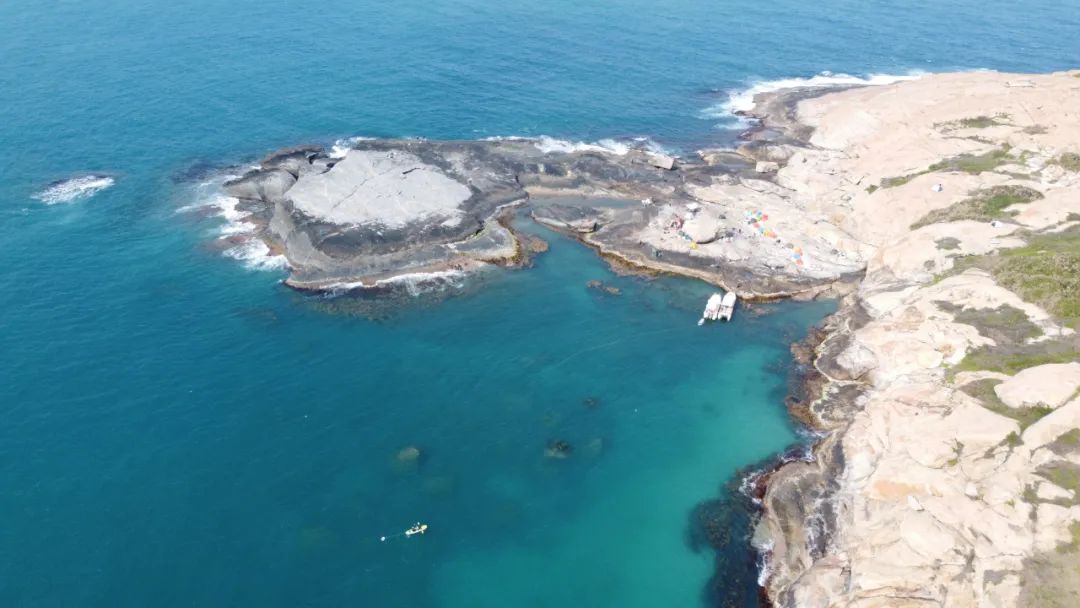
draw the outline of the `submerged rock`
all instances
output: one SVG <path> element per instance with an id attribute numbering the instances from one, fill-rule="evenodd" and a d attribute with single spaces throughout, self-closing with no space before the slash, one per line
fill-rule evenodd
<path id="1" fill-rule="evenodd" d="M 440 475 L 428 478 L 423 481 L 423 488 L 426 493 L 433 496 L 444 496 L 452 494 L 456 489 L 456 480 L 453 476 L 447 475 Z"/>
<path id="2" fill-rule="evenodd" d="M 605 445 L 603 438 L 592 438 L 587 442 L 583 450 L 585 455 L 593 458 L 598 457 L 603 453 Z"/>
<path id="3" fill-rule="evenodd" d="M 395 455 L 394 463 L 396 472 L 405 474 L 415 472 L 418 470 L 422 454 L 419 448 L 412 446 L 408 446 L 399 450 Z"/>
<path id="4" fill-rule="evenodd" d="M 553 459 L 565 459 L 571 456 L 573 452 L 573 448 L 571 444 L 564 440 L 552 440 L 548 441 L 544 451 L 545 457 Z"/>

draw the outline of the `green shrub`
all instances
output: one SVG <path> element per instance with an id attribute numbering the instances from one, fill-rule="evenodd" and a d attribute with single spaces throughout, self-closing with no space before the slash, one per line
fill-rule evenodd
<path id="1" fill-rule="evenodd" d="M 1025 204 L 1043 198 L 1043 193 L 1028 187 L 1017 185 L 1007 185 L 1005 186 L 996 186 L 982 190 L 971 192 L 969 198 L 945 208 L 932 211 L 911 225 L 912 230 L 935 223 L 944 223 L 964 220 L 985 221 L 1004 218 L 1009 215 L 1003 212 L 1008 207 L 1015 204 Z"/>

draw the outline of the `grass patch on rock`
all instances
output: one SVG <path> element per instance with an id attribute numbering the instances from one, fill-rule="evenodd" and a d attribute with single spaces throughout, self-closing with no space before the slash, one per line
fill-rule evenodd
<path id="1" fill-rule="evenodd" d="M 961 387 L 962 391 L 976 399 L 987 409 L 1000 415 L 1016 420 L 1020 428 L 1020 433 L 1029 426 L 1053 411 L 1053 408 L 1038 406 L 1034 407 L 1012 408 L 1005 404 L 996 394 L 994 387 L 1003 382 L 997 379 L 989 378 L 969 383 Z M 1006 438 L 1006 442 L 1013 448 L 1021 442 L 1018 435 L 1013 439 Z"/>
<path id="2" fill-rule="evenodd" d="M 1080 360 L 1080 348 L 1075 339 L 1062 340 L 1015 347 L 1003 347 L 993 348 L 984 346 L 969 352 L 965 358 L 948 372 L 949 377 L 953 377 L 958 373 L 966 371 L 993 371 L 1011 375 L 1028 368 L 1051 363 L 1067 363 Z"/>
<path id="3" fill-rule="evenodd" d="M 1016 204 L 1025 204 L 1043 198 L 1043 193 L 1028 187 L 1017 185 L 1007 185 L 993 187 L 972 192 L 969 197 L 946 208 L 932 211 L 911 225 L 912 230 L 931 224 L 952 222 L 964 220 L 987 221 L 1006 218 L 1013 214 L 1005 212 L 1006 208 Z"/>
<path id="4" fill-rule="evenodd" d="M 1060 155 L 1051 161 L 1051 164 L 1056 164 L 1069 171 L 1076 172 L 1080 172 L 1080 154 L 1069 152 Z"/>
<path id="5" fill-rule="evenodd" d="M 954 171 L 975 174 L 991 171 L 1002 165 L 1019 160 L 1011 152 L 1011 147 L 1006 146 L 980 154 L 963 154 L 940 161 L 931 165 L 926 172 L 947 171 Z"/>
<path id="6" fill-rule="evenodd" d="M 1057 486 L 1073 492 L 1073 497 L 1069 504 L 1080 504 L 1080 465 L 1071 462 L 1063 461 L 1059 461 L 1041 467 L 1035 472 Z"/>
<path id="7" fill-rule="evenodd" d="M 936 248 L 947 251 L 959 249 L 960 241 L 953 237 L 944 237 L 935 241 Z"/>
<path id="8" fill-rule="evenodd" d="M 993 340 L 999 345 L 1024 343 L 1029 339 L 1042 335 L 1042 330 L 1029 320 L 1028 316 L 1023 311 L 1008 305 L 1002 305 L 996 308 L 986 308 L 980 309 L 964 308 L 945 301 L 938 301 L 934 303 L 941 309 L 952 314 L 957 322 L 973 326 L 978 330 L 980 334 Z"/>
<path id="9" fill-rule="evenodd" d="M 1000 113 L 993 116 L 982 115 L 934 124 L 934 127 L 946 131 L 958 129 L 981 129 L 1003 125 L 1008 125 L 1011 117 L 1008 114 Z"/>
<path id="10" fill-rule="evenodd" d="M 1080 451 L 1080 429 L 1073 429 L 1068 432 L 1061 435 L 1047 446 L 1051 451 L 1060 456 L 1066 455 Z"/>
<path id="11" fill-rule="evenodd" d="M 1048 233 L 1031 237 L 1025 246 L 1006 250 L 995 255 L 971 256 L 958 259 L 949 275 L 958 274 L 969 268 L 981 268 L 989 271 L 999 285 L 1014 292 L 1026 301 L 1039 305 L 1067 325 L 1076 328 L 1080 319 L 1080 226 L 1074 226 L 1068 230 L 1058 233 Z"/>
<path id="12" fill-rule="evenodd" d="M 879 188 L 891 188 L 901 186 L 922 175 L 940 171 L 956 171 L 974 174 L 991 171 L 1004 164 L 1018 161 L 1023 159 L 1012 154 L 1011 149 L 1007 144 L 999 148 L 980 154 L 963 154 L 945 159 L 931 165 L 923 170 L 901 176 L 882 178 L 879 183 Z"/>

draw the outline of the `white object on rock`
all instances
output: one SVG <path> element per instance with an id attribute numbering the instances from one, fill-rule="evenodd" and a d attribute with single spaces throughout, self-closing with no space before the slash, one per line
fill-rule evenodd
<path id="1" fill-rule="evenodd" d="M 918 499 L 911 495 L 910 494 L 907 498 L 908 505 L 911 509 L 918 512 L 924 510 L 924 508 L 918 500 Z"/>
<path id="2" fill-rule="evenodd" d="M 965 486 L 964 492 L 966 496 L 973 499 L 978 498 L 979 494 L 976 484 L 972 482 L 968 482 Z"/>
<path id="3" fill-rule="evenodd" d="M 754 168 L 757 173 L 774 173 L 778 171 L 780 167 L 778 163 L 771 161 L 759 161 Z"/>

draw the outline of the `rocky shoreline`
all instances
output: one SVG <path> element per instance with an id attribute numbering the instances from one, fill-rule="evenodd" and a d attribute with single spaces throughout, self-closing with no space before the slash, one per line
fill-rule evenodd
<path id="1" fill-rule="evenodd" d="M 318 147 L 276 152 L 250 173 L 225 185 L 259 221 L 261 239 L 288 259 L 290 286 L 300 289 L 371 289 L 398 276 L 520 263 L 523 245 L 504 215 L 509 208 L 526 207 L 536 221 L 577 238 L 620 267 L 694 277 L 736 292 L 744 299 L 843 297 L 839 311 L 795 355 L 810 370 L 802 387 L 787 400 L 794 417 L 822 434 L 809 458 L 789 461 L 767 475 L 754 542 L 766 556 L 765 593 L 775 606 L 1072 606 L 1080 602 L 1080 515 L 1080 346 L 1075 331 L 1080 311 L 1080 80 L 1075 73 L 1023 75 L 980 72 L 935 75 L 882 86 L 797 89 L 759 95 L 753 115 L 760 123 L 737 150 L 705 150 L 678 160 L 649 150 L 550 149 L 530 140 L 469 141 L 367 140 L 357 142 L 340 158 Z"/>
<path id="2" fill-rule="evenodd" d="M 315 145 L 272 153 L 244 176 L 225 183 L 225 193 L 238 199 L 271 252 L 285 256 L 290 274 L 285 284 L 304 291 L 376 287 L 400 275 L 475 270 L 492 264 L 511 265 L 519 255 L 520 243 L 500 216 L 512 207 L 527 206 L 535 220 L 579 238 L 606 257 L 632 267 L 693 276 L 739 293 L 742 297 L 764 299 L 838 292 L 858 279 L 863 261 L 847 236 L 832 228 L 804 230 L 797 212 L 772 219 L 752 202 L 726 201 L 721 188 L 748 185 L 762 192 L 776 191 L 773 165 L 730 151 L 704 151 L 697 158 L 677 159 L 642 148 L 616 152 L 592 148 L 549 149 L 532 140 L 453 141 L 399 140 L 359 140 L 341 157 Z M 747 221 L 752 213 L 761 221 Z"/>
<path id="3" fill-rule="evenodd" d="M 1080 354 L 1075 333 L 1080 229 L 1080 119 L 1074 109 L 1080 98 L 1080 84 L 1074 74 L 1026 75 L 978 73 L 938 75 L 873 89 L 852 89 L 798 102 L 785 120 L 809 145 L 779 171 L 778 181 L 835 207 L 838 223 L 870 245 L 865 276 L 813 341 L 794 350 L 814 368 L 802 393 L 788 401 L 794 415 L 822 434 L 809 462 L 791 462 L 770 473 L 755 542 L 768 555 L 766 593 L 775 606 L 1072 606 L 1080 597 L 1075 570 L 1080 561 Z"/>

